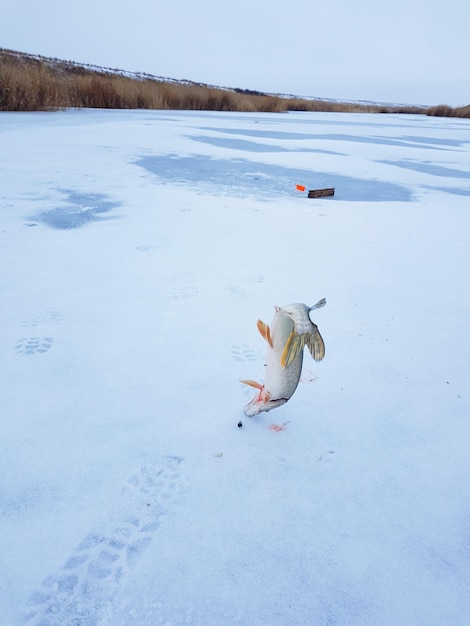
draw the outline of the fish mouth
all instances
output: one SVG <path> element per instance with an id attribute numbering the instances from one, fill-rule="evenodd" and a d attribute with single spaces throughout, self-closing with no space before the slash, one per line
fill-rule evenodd
<path id="1" fill-rule="evenodd" d="M 264 410 L 261 405 L 260 403 L 256 403 L 254 399 L 245 406 L 244 411 L 245 415 L 249 417 L 253 417 L 259 414 Z"/>
<path id="2" fill-rule="evenodd" d="M 245 415 L 249 417 L 253 417 L 263 412 L 267 412 L 278 407 L 284 405 L 288 400 L 288 398 L 280 398 L 273 400 L 257 402 L 258 395 L 254 399 L 245 406 L 244 411 Z"/>

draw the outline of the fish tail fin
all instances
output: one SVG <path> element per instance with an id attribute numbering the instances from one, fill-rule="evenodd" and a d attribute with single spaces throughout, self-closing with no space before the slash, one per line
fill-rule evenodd
<path id="1" fill-rule="evenodd" d="M 314 305 L 310 307 L 309 308 L 309 312 L 316 309 L 320 308 L 326 305 L 326 300 L 327 299 L 323 298 L 320 300 Z"/>
<path id="2" fill-rule="evenodd" d="M 259 332 L 261 335 L 267 342 L 272 349 L 273 345 L 271 337 L 269 325 L 265 324 L 265 323 L 258 319 L 257 323 L 257 327 Z"/>
<path id="3" fill-rule="evenodd" d="M 316 325 L 313 324 L 314 328 L 311 333 L 310 333 L 305 336 L 306 340 L 305 342 L 311 354 L 315 361 L 319 361 L 323 359 L 325 355 L 325 345 L 322 337 Z"/>

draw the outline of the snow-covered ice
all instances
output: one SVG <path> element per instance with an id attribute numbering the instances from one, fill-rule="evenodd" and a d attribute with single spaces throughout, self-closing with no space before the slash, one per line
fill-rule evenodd
<path id="1" fill-rule="evenodd" d="M 469 403 L 470 121 L 419 116 L 290 113 L 284 114 L 82 110 L 47 113 L 0 113 L 0 352 L 1 437 L 0 474 L 0 623 L 31 626 L 226 625 L 258 626 L 377 625 L 464 626 L 470 614 L 470 409 Z M 237 382 L 244 377 L 263 381 L 264 342 L 256 330 L 256 319 L 270 323 L 274 304 L 315 303 L 326 296 L 327 306 L 311 314 L 326 343 L 326 358 L 316 364 L 306 351 L 301 384 L 288 404 L 251 419 L 242 414 L 254 391 Z M 308 199 L 294 185 L 337 188 L 334 198 Z"/>

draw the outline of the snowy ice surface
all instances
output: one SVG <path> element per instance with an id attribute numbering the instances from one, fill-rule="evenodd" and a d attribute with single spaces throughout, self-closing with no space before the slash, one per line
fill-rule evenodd
<path id="1" fill-rule="evenodd" d="M 2 625 L 61 626 L 192 624 L 198 626 L 467 625 L 470 613 L 470 417 L 469 409 L 470 121 L 419 116 L 290 113 L 268 114 L 80 110 L 49 113 L 0 113 L 0 385 L 1 409 L 0 502 L 0 621 Z M 326 358 L 316 364 L 306 352 L 301 384 L 288 404 L 252 419 L 244 417 L 243 408 L 254 392 L 237 381 L 245 377 L 263 381 L 264 341 L 255 329 L 258 317 L 269 324 L 275 304 L 315 303 L 326 296 L 328 306 L 311 314 L 326 343 Z M 309 199 L 294 188 L 336 187 L 334 198 Z"/>

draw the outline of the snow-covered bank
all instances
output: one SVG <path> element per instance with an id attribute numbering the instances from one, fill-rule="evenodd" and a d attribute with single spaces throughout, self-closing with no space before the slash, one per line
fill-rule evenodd
<path id="1" fill-rule="evenodd" d="M 0 114 L 1 206 L 0 239 L 0 316 L 2 453 L 0 457 L 1 551 L 0 613 L 3 624 L 212 625 L 397 624 L 464 625 L 470 612 L 469 405 L 469 268 L 470 123 L 466 120 L 336 114 L 253 115 L 194 112 L 71 111 L 46 114 Z M 274 304 L 313 303 L 325 295 L 327 306 L 311 315 L 326 341 L 326 359 L 317 365 L 306 353 L 302 382 L 291 401 L 274 411 L 249 420 L 241 410 L 253 393 L 238 382 L 242 378 L 263 379 L 264 342 L 255 329 L 258 316 L 269 324 Z M 336 186 L 335 198 L 312 200 L 295 191 L 295 185 Z"/>

